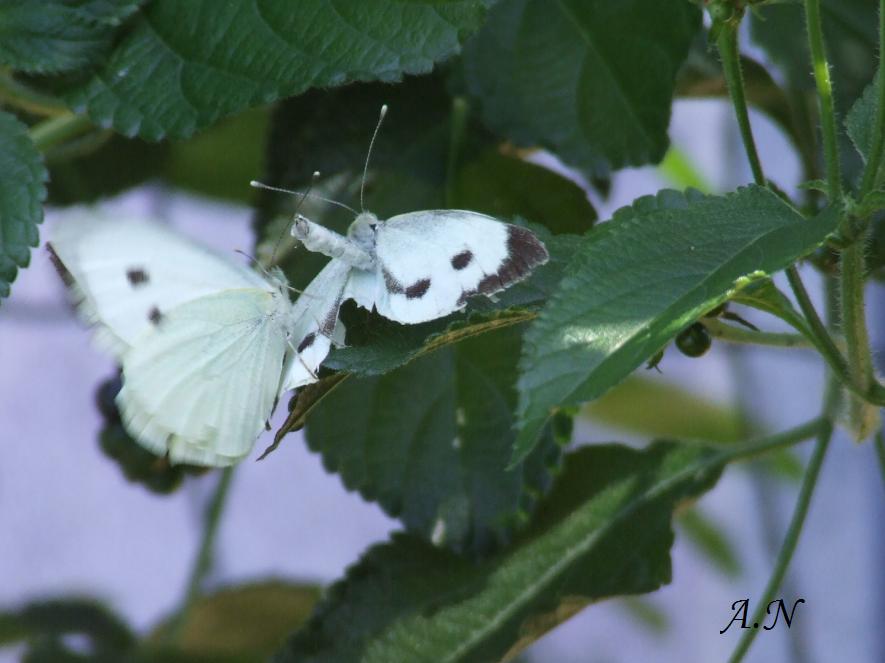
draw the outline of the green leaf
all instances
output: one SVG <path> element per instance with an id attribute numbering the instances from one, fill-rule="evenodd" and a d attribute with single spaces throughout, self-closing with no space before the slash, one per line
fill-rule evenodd
<path id="1" fill-rule="evenodd" d="M 830 210 L 808 222 L 770 190 L 751 185 L 725 197 L 706 196 L 690 191 L 685 194 L 667 190 L 640 199 L 616 212 L 611 222 L 597 227 L 578 249 L 557 289 L 526 334 L 521 364 L 519 420 L 520 429 L 513 459 L 517 460 L 531 448 L 538 431 L 556 407 L 576 405 L 599 397 L 662 348 L 677 332 L 751 283 L 786 267 L 818 246 L 836 226 L 837 214 Z"/>
<path id="2" fill-rule="evenodd" d="M 45 183 L 47 175 L 42 156 L 29 137 L 25 126 L 11 114 L 0 111 L 0 212 L 0 298 L 9 296 L 11 284 L 16 277 L 18 268 L 25 268 L 30 262 L 30 247 L 37 247 L 39 238 L 38 226 L 43 220 L 42 202 L 46 199 Z"/>
<path id="3" fill-rule="evenodd" d="M 57 637 L 73 634 L 87 635 L 98 653 L 125 652 L 135 643 L 135 635 L 119 617 L 97 601 L 85 598 L 65 598 L 30 603 L 15 611 L 0 613 L 0 645 L 11 644 L 37 636 L 48 636 Z"/>
<path id="4" fill-rule="evenodd" d="M 671 514 L 678 503 L 699 496 L 717 481 L 724 458 L 703 447 L 658 442 L 642 452 L 617 445 L 590 446 L 568 456 L 565 469 L 549 497 L 542 502 L 531 525 L 509 548 L 478 564 L 409 536 L 395 535 L 391 542 L 371 548 L 343 580 L 333 586 L 306 627 L 295 635 L 275 659 L 279 663 L 294 661 L 305 663 L 431 661 L 442 663 L 497 660 L 513 656 L 587 604 L 608 597 L 649 592 L 670 581 Z"/>
<path id="5" fill-rule="evenodd" d="M 596 175 L 604 175 L 609 169 L 660 161 L 668 146 L 667 129 L 676 74 L 700 25 L 701 11 L 683 0 L 556 0 L 503 0 L 495 5 L 483 30 L 465 46 L 464 66 L 467 89 L 481 102 L 483 118 L 489 127 L 520 145 L 546 147 L 568 163 Z"/>
<path id="6" fill-rule="evenodd" d="M 873 140 L 873 133 L 875 126 L 878 107 L 878 75 L 874 82 L 867 86 L 861 97 L 854 103 L 845 119 L 846 130 L 853 144 L 866 163 Z"/>
<path id="7" fill-rule="evenodd" d="M 597 217 L 585 191 L 575 183 L 548 169 L 512 156 L 505 155 L 496 150 L 489 150 L 459 169 L 453 193 L 452 207 L 482 212 L 503 219 L 510 219 L 517 216 L 545 226 L 556 233 L 582 234 L 590 229 Z"/>
<path id="8" fill-rule="evenodd" d="M 601 397 L 583 407 L 580 413 L 591 421 L 653 438 L 673 438 L 699 440 L 728 444 L 737 442 L 745 436 L 745 425 L 736 409 L 709 400 L 673 384 L 668 384 L 654 378 L 631 376 Z M 666 355 L 662 364 L 666 367 Z"/>
<path id="9" fill-rule="evenodd" d="M 162 173 L 163 178 L 172 185 L 204 195 L 246 203 L 254 198 L 254 191 L 248 183 L 257 177 L 263 165 L 263 154 L 269 120 L 269 111 L 265 108 L 255 108 L 222 121 L 208 130 L 186 141 L 175 142 L 169 145 L 168 155 Z"/>
<path id="10" fill-rule="evenodd" d="M 321 594 L 319 586 L 298 585 L 276 580 L 269 580 L 224 588 L 200 598 L 191 608 L 175 643 L 177 652 L 223 659 L 241 657 L 254 661 L 265 660 L 279 648 L 294 625 L 306 621 Z M 163 643 L 169 639 L 171 622 L 163 622 L 150 636 L 150 643 Z"/>
<path id="11" fill-rule="evenodd" d="M 696 506 L 681 513 L 678 520 L 681 529 L 692 544 L 721 572 L 729 578 L 737 578 L 741 573 L 741 564 L 734 551 L 736 547 L 720 525 L 706 515 Z"/>
<path id="12" fill-rule="evenodd" d="M 871 80 L 877 63 L 877 38 L 876 4 L 874 0 L 821 0 L 822 21 L 837 110 L 844 112 Z M 789 86 L 795 89 L 811 91 L 815 88 L 802 3 L 764 3 L 753 10 L 751 17 L 751 37 L 783 70 Z"/>
<path id="13" fill-rule="evenodd" d="M 463 40 L 480 26 L 486 13 L 484 0 L 430 0 L 406 2 L 381 0 L 371 3 L 343 3 L 332 0 L 301 0 L 296 9 L 286 0 L 262 0 L 247 3 L 210 0 L 156 0 L 150 3 L 95 76 L 68 93 L 68 101 L 77 112 L 86 111 L 98 125 L 110 126 L 122 134 L 156 140 L 167 136 L 181 139 L 207 127 L 222 117 L 317 87 L 337 86 L 354 81 L 399 81 L 404 74 L 428 73 L 437 62 L 457 53 Z"/>
<path id="14" fill-rule="evenodd" d="M 28 73 L 56 73 L 85 67 L 98 59 L 110 46 L 115 32 L 123 20 L 138 10 L 144 0 L 46 0 L 26 2 L 19 0 L 0 0 L 0 63 Z"/>
<path id="15" fill-rule="evenodd" d="M 485 552 L 508 540 L 512 530 L 525 520 L 535 501 L 549 486 L 551 470 L 558 464 L 560 449 L 549 427 L 535 452 L 511 472 L 505 470 L 514 439 L 513 414 L 516 403 L 516 368 L 521 342 L 521 327 L 512 327 L 461 342 L 382 376 L 348 380 L 323 399 L 313 412 L 306 428 L 309 447 L 322 454 L 326 468 L 339 473 L 348 489 L 359 491 L 365 499 L 377 501 L 389 515 L 401 518 L 407 529 L 436 544 L 460 551 Z"/>

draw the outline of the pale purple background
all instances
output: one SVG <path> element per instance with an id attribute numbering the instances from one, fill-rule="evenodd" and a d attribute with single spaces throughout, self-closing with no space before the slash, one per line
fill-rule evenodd
<path id="1" fill-rule="evenodd" d="M 178 603 L 196 547 L 202 508 L 215 476 L 193 480 L 172 497 L 157 497 L 124 480 L 114 464 L 102 455 L 95 440 L 101 424 L 93 403 L 95 386 L 113 371 L 112 362 L 92 349 L 89 334 L 71 316 L 62 288 L 41 249 L 15 284 L 0 316 L 0 609 L 36 598 L 84 594 L 101 597 L 145 631 Z M 610 663 L 641 660 L 701 663 L 725 660 L 740 636 L 735 627 L 721 637 L 733 600 L 760 597 L 775 555 L 759 525 L 761 509 L 777 520 L 776 550 L 795 500 L 797 486 L 780 485 L 767 493 L 742 467 L 733 467 L 701 504 L 735 542 L 745 574 L 736 580 L 726 579 L 679 536 L 673 551 L 674 582 L 648 599 L 668 614 L 671 628 L 660 636 L 638 625 L 618 601 L 592 606 L 532 647 L 529 658 L 536 663 Z M 747 661 L 870 662 L 885 660 L 882 629 L 885 491 L 870 444 L 856 446 L 840 433 L 834 440 L 790 576 L 792 590 L 808 602 L 798 608 L 793 628 L 760 633 Z M 274 576 L 323 582 L 333 581 L 370 544 L 384 539 L 398 524 L 342 487 L 336 475 L 328 475 L 297 434 L 289 436 L 277 452 L 260 464 L 247 460 L 237 469 L 219 540 L 212 586 Z M 820 362 L 804 351 L 752 350 L 749 367 L 758 377 L 751 404 L 772 431 L 800 422 L 818 412 L 823 373 Z M 685 150 L 718 189 L 725 190 L 750 180 L 727 106 L 717 102 L 677 102 L 671 132 L 674 144 Z M 111 202 L 114 209 L 161 214 L 183 230 L 221 249 L 250 249 L 249 211 L 148 187 Z M 689 360 L 669 351 L 660 380 L 675 381 L 726 404 L 734 397 L 726 352 L 718 344 L 704 360 Z M 763 160 L 771 176 L 790 192 L 799 169 L 783 138 L 765 119 L 754 115 Z M 622 204 L 667 185 L 654 168 L 619 172 L 609 201 L 596 201 L 602 218 Z M 582 423 L 575 438 L 581 441 L 642 440 Z M 878 332 L 881 291 L 874 287 L 871 321 Z M 42 231 L 50 238 L 59 214 L 50 213 Z M 801 636 L 803 654 L 788 647 L 789 636 Z M 15 650 L 0 650 L 0 661 L 15 660 Z M 773 320 L 756 316 L 769 329 L 780 328 Z M 269 441 L 267 435 L 258 442 L 253 458 Z M 807 280 L 817 288 L 818 278 L 810 272 Z"/>

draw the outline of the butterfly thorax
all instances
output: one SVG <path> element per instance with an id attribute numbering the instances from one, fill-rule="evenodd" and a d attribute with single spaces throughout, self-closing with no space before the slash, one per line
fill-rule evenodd
<path id="1" fill-rule="evenodd" d="M 359 247 L 371 255 L 374 255 L 375 239 L 375 227 L 379 222 L 377 216 L 370 212 L 361 212 L 351 224 L 347 232 L 348 238 L 355 242 Z"/>

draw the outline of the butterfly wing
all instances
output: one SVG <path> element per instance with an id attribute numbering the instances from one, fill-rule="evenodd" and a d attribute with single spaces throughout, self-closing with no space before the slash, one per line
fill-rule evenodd
<path id="1" fill-rule="evenodd" d="M 347 294 L 369 310 L 373 304 L 379 313 L 400 323 L 419 323 L 447 315 L 466 306 L 468 298 L 475 295 L 491 295 L 525 278 L 537 266 L 547 262 L 548 254 L 542 242 L 528 229 L 504 223 L 481 213 L 457 210 L 430 210 L 399 215 L 379 224 L 376 229 L 376 272 L 354 270 Z"/>
<path id="2" fill-rule="evenodd" d="M 333 258 L 317 275 L 300 295 L 292 309 L 293 323 L 291 342 L 292 353 L 283 383 L 283 391 L 293 389 L 315 381 L 318 369 L 330 350 L 332 342 L 343 342 L 344 327 L 337 319 L 348 278 L 352 270 L 349 264 Z"/>
<path id="3" fill-rule="evenodd" d="M 218 466 L 233 464 L 248 454 L 270 415 L 280 391 L 280 381 L 286 354 L 291 305 L 282 294 L 255 288 L 246 288 L 226 291 L 201 297 L 174 307 L 139 335 L 123 359 L 124 383 L 117 400 L 127 431 L 143 445 L 158 454 L 168 453 L 171 461 Z"/>
<path id="4" fill-rule="evenodd" d="M 261 275 L 180 235 L 158 223 L 142 219 L 122 220 L 91 212 L 67 218 L 60 224 L 49 247 L 67 275 L 81 314 L 88 323 L 99 325 L 96 338 L 104 348 L 119 358 L 141 333 L 150 327 L 152 319 L 187 301 L 228 289 L 272 287 Z"/>

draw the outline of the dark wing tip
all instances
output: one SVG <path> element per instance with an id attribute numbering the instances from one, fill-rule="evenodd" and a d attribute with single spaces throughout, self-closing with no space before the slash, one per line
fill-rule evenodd
<path id="1" fill-rule="evenodd" d="M 51 243 L 47 242 L 45 246 L 52 264 L 60 278 L 66 287 L 71 288 L 74 284 L 75 281 L 73 276 L 61 260 Z"/>

